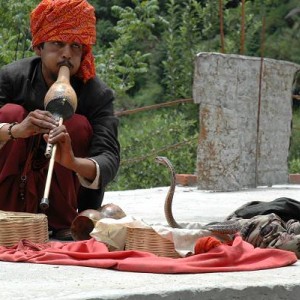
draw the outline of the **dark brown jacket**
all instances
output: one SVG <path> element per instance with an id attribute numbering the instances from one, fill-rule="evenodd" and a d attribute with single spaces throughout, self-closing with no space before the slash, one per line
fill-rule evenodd
<path id="1" fill-rule="evenodd" d="M 75 113 L 85 116 L 89 121 L 93 129 L 93 135 L 89 150 L 89 157 L 94 159 L 99 165 L 101 171 L 100 182 L 100 190 L 94 190 L 81 187 L 78 200 L 78 207 L 79 211 L 89 208 L 96 208 L 100 206 L 103 198 L 105 186 L 115 177 L 119 167 L 120 155 L 120 147 L 117 138 L 118 119 L 113 115 L 113 105 L 114 95 L 113 91 L 109 88 L 97 77 L 83 83 L 79 78 L 71 77 L 71 84 L 77 95 L 78 101 L 78 105 Z M 44 98 L 48 89 L 42 76 L 41 69 L 41 62 L 40 57 L 33 57 L 20 60 L 4 66 L 0 71 L 0 107 L 7 103 L 13 103 L 21 105 L 28 111 L 32 111 L 36 109 L 44 110 Z"/>

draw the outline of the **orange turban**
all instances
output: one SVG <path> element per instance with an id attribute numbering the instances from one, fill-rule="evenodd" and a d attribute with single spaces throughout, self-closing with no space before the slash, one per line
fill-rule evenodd
<path id="1" fill-rule="evenodd" d="M 32 47 L 36 46 L 41 43 L 49 41 L 61 41 L 69 43 L 75 42 L 85 45 L 83 53 L 83 57 L 79 71 L 76 75 L 85 81 L 95 76 L 96 72 L 95 69 L 94 58 L 92 52 L 92 46 L 96 41 L 96 21 L 94 7 L 84 0 L 42 0 L 38 6 L 31 12 L 30 19 L 30 24 L 32 36 Z"/>

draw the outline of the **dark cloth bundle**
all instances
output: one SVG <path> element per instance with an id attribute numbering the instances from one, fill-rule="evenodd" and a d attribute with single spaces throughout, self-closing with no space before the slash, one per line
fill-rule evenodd
<path id="1" fill-rule="evenodd" d="M 284 197 L 281 197 L 269 202 L 259 201 L 253 201 L 246 204 L 234 211 L 227 219 L 238 218 L 249 219 L 255 216 L 260 215 L 265 215 L 273 213 L 280 217 L 283 221 L 287 222 L 291 219 L 294 219 L 300 221 L 300 203 L 296 200 Z"/>

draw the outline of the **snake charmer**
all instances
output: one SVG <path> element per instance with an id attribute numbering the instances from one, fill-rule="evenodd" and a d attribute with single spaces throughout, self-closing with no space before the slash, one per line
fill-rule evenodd
<path id="1" fill-rule="evenodd" d="M 92 47 L 96 40 L 96 21 L 94 7 L 84 0 L 42 0 L 30 14 L 30 26 L 32 37 L 32 48 L 35 54 L 31 57 L 12 62 L 0 69 L 0 210 L 36 213 L 40 212 L 39 203 L 43 195 L 49 161 L 44 154 L 47 143 L 56 144 L 56 154 L 50 193 L 51 204 L 45 213 L 48 217 L 49 228 L 55 237 L 64 239 L 70 236 L 70 225 L 79 212 L 88 209 L 96 209 L 101 206 L 106 185 L 115 177 L 119 167 L 120 157 L 120 146 L 118 140 L 118 120 L 114 115 L 113 107 L 114 93 L 96 74 Z M 75 113 L 61 125 L 53 115 L 44 108 L 44 99 L 48 90 L 57 79 L 59 68 L 64 65 L 70 68 L 70 84 L 76 93 L 78 103 Z"/>

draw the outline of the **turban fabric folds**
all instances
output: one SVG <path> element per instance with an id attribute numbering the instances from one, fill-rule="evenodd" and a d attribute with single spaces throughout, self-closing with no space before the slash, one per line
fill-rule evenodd
<path id="1" fill-rule="evenodd" d="M 85 81 L 95 76 L 95 69 L 94 58 L 92 52 L 92 46 L 96 41 L 96 21 L 94 7 L 89 4 L 86 0 L 42 0 L 38 6 L 31 12 L 30 19 L 30 25 L 32 36 L 32 46 L 34 47 L 44 42 L 51 41 L 60 41 L 68 43 L 79 43 L 84 45 L 82 61 L 79 71 L 76 75 Z"/>

